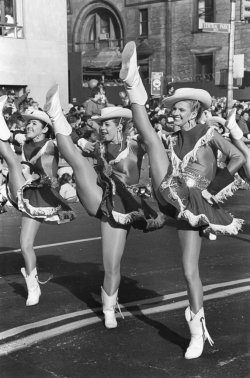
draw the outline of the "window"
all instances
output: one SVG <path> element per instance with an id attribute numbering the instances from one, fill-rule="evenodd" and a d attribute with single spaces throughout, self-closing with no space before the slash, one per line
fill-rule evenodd
<path id="1" fill-rule="evenodd" d="M 214 22 L 214 1 L 212 0 L 198 0 L 198 10 L 197 8 L 198 14 L 198 28 L 199 30 L 202 29 L 203 23 L 206 22 Z"/>
<path id="2" fill-rule="evenodd" d="M 148 36 L 148 9 L 141 9 L 140 12 L 140 36 Z"/>
<path id="3" fill-rule="evenodd" d="M 82 29 L 79 46 L 79 50 L 86 51 L 96 49 L 110 48 L 121 47 L 122 42 L 121 39 L 121 31 L 118 23 L 114 15 L 109 11 L 103 8 L 99 8 L 89 14 L 86 20 Z"/>
<path id="4" fill-rule="evenodd" d="M 70 0 L 67 0 L 67 15 L 71 15 L 72 13 L 71 5 Z"/>
<path id="5" fill-rule="evenodd" d="M 196 76 L 195 74 L 196 81 L 212 81 L 213 79 L 213 54 L 205 54 L 203 55 L 197 55 L 196 58 Z"/>
<path id="6" fill-rule="evenodd" d="M 22 0 L 0 0 L 0 36 L 4 37 L 19 38 L 23 38 L 23 25 L 22 4 Z"/>

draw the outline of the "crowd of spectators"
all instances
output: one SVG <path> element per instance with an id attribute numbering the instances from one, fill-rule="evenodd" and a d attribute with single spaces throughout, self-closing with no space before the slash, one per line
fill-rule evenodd
<path id="1" fill-rule="evenodd" d="M 90 98 L 82 104 L 69 104 L 69 111 L 65 115 L 72 128 L 72 132 L 71 137 L 77 148 L 79 148 L 84 156 L 88 158 L 91 164 L 96 164 L 96 158 L 95 151 L 99 137 L 99 124 L 91 117 L 100 115 L 103 107 L 114 105 L 109 103 L 105 93 L 105 88 L 103 83 L 96 83 L 92 89 Z M 10 142 L 17 155 L 22 159 L 22 146 L 26 140 L 25 123 L 22 117 L 22 113 L 28 113 L 36 109 L 43 110 L 38 102 L 30 96 L 30 91 L 28 90 L 20 97 L 16 96 L 15 90 L 10 90 L 6 93 L 8 97 L 3 113 L 5 120 L 11 131 L 11 137 Z M 158 98 L 150 97 L 146 105 L 147 111 L 152 125 L 163 142 L 163 144 L 169 134 L 177 131 L 170 112 L 164 105 L 164 96 Z M 60 183 L 62 196 L 71 202 L 77 201 L 73 173 L 72 169 L 62 157 L 60 157 L 58 173 L 58 179 Z M 223 127 L 219 119 L 226 119 L 226 97 L 221 98 L 213 98 L 211 108 L 204 113 L 204 122 L 213 116 L 214 123 L 222 134 L 226 135 L 226 131 Z M 250 144 L 250 101 L 234 101 L 234 106 L 236 109 L 236 119 L 246 139 Z M 130 108 L 128 97 L 122 87 L 119 96 L 119 100 L 120 106 Z M 4 182 L 5 178 L 4 167 L 4 162 L 0 161 L 1 174 L 0 179 L 0 185 Z M 128 134 L 135 135 L 136 131 L 131 120 L 127 126 Z"/>

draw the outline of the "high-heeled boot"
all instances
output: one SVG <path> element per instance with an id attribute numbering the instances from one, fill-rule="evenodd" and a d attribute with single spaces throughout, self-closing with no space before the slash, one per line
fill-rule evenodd
<path id="1" fill-rule="evenodd" d="M 39 303 L 39 299 L 41 295 L 41 292 L 38 280 L 37 270 L 35 267 L 29 275 L 27 275 L 26 270 L 25 268 L 21 268 L 21 272 L 26 282 L 28 293 L 28 297 L 26 302 L 26 306 L 31 306 L 35 305 Z"/>
<path id="2" fill-rule="evenodd" d="M 243 133 L 236 121 L 236 109 L 234 108 L 233 110 L 232 108 L 228 115 L 227 120 L 225 124 L 225 127 L 227 127 L 233 139 L 239 140 L 243 137 Z"/>
<path id="3" fill-rule="evenodd" d="M 105 319 L 105 327 L 109 329 L 116 328 L 117 326 L 117 322 L 115 312 L 116 306 L 117 306 L 119 310 L 121 315 L 122 315 L 119 304 L 118 303 L 118 290 L 111 296 L 107 295 L 107 294 L 103 288 L 102 286 L 101 288 L 101 295 L 103 307 L 103 311 Z"/>
<path id="4" fill-rule="evenodd" d="M 47 92 L 46 97 L 46 102 L 44 106 L 44 110 L 49 116 L 52 122 L 52 124 L 55 135 L 58 133 L 64 135 L 70 135 L 72 131 L 72 129 L 64 115 L 61 107 L 59 95 L 59 86 L 55 85 Z"/>
<path id="5" fill-rule="evenodd" d="M 202 307 L 196 315 L 192 312 L 190 307 L 187 307 L 185 311 L 185 317 L 189 327 L 191 336 L 191 340 L 189 346 L 186 351 L 185 356 L 186 359 L 192 359 L 200 357 L 203 351 L 205 341 L 208 339 L 211 347 L 214 343 L 209 334 L 206 327 L 205 320 L 204 310 Z"/>
<path id="6" fill-rule="evenodd" d="M 0 97 L 0 139 L 4 141 L 7 141 L 10 137 L 10 131 L 7 125 L 3 115 L 3 109 L 8 97 L 6 95 Z"/>
<path id="7" fill-rule="evenodd" d="M 138 67 L 137 62 L 137 57 L 136 46 L 135 42 L 131 41 L 126 44 L 122 53 L 122 66 L 120 72 L 120 80 L 124 81 L 130 102 L 133 103 L 141 105 L 145 105 L 148 97 L 140 76 Z"/>

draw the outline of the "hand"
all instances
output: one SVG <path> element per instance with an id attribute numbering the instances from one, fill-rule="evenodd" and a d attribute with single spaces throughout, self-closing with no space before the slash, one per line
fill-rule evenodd
<path id="1" fill-rule="evenodd" d="M 85 152 L 89 153 L 94 151 L 95 149 L 96 142 L 87 142 L 85 146 L 82 150 Z"/>
<path id="2" fill-rule="evenodd" d="M 22 164 L 22 173 L 24 177 L 27 182 L 31 182 L 36 180 L 40 177 L 39 175 L 35 173 L 31 173 L 30 166 L 26 164 Z"/>
<path id="3" fill-rule="evenodd" d="M 212 194 L 210 193 L 206 190 L 206 189 L 202 191 L 202 196 L 209 204 L 214 205 L 214 203 L 218 203 L 217 202 Z"/>

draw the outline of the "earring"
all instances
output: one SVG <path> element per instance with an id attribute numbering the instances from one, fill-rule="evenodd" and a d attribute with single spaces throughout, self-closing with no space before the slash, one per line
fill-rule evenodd
<path id="1" fill-rule="evenodd" d="M 123 133 L 119 130 L 117 130 L 117 139 L 119 144 L 120 142 L 120 152 L 122 148 L 123 137 Z"/>

